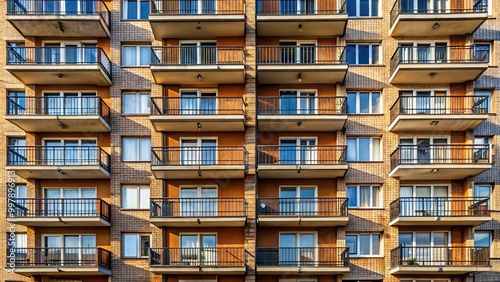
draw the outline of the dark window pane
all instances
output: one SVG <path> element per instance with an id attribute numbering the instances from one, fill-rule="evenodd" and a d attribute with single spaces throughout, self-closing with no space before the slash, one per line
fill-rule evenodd
<path id="1" fill-rule="evenodd" d="M 138 10 L 137 0 L 128 0 L 127 3 L 127 19 L 137 19 L 137 8 Z"/>
<path id="2" fill-rule="evenodd" d="M 369 52 L 370 46 L 368 45 L 360 45 L 358 46 L 359 50 L 359 64 L 369 64 Z"/>
<path id="3" fill-rule="evenodd" d="M 148 19 L 149 11 L 150 11 L 149 6 L 150 2 L 148 1 L 141 1 L 140 4 L 140 19 Z"/>
<path id="4" fill-rule="evenodd" d="M 356 112 L 356 93 L 348 93 L 347 96 L 347 100 L 348 114 L 355 114 Z"/>
<path id="5" fill-rule="evenodd" d="M 359 0 L 360 4 L 360 16 L 369 16 L 370 8 L 369 4 L 369 0 Z"/>
<path id="6" fill-rule="evenodd" d="M 378 16 L 378 0 L 372 0 L 372 6 L 371 4 L 372 11 L 371 16 L 375 17 Z"/>
<path id="7" fill-rule="evenodd" d="M 347 64 L 356 64 L 356 46 L 354 45 L 347 45 L 346 49 L 347 57 Z"/>
<path id="8" fill-rule="evenodd" d="M 347 0 L 346 4 L 346 8 L 348 16 L 351 17 L 356 17 L 356 1 L 358 0 Z"/>

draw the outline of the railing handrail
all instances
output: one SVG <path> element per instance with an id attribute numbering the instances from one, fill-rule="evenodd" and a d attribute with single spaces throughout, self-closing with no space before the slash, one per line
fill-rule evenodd
<path id="1" fill-rule="evenodd" d="M 256 6 L 257 4 L 256 15 L 276 15 L 281 16 L 281 15 L 285 16 L 298 15 L 321 15 L 342 14 L 346 14 L 345 6 L 346 4 L 346 0 L 342 0 L 340 4 L 336 1 L 330 1 L 335 4 L 336 8 L 322 8 L 320 9 L 316 3 L 314 9 L 312 10 L 307 9 L 307 11 L 299 11 L 298 9 L 288 10 L 286 8 L 278 9 L 278 5 L 272 6 L 274 8 L 267 9 L 263 7 L 265 2 L 278 3 L 280 0 L 257 0 Z M 294 11 L 296 13 L 290 13 Z"/>
<path id="2" fill-rule="evenodd" d="M 29 267 L 33 266 L 52 267 L 54 263 L 60 262 L 69 264 L 67 265 L 73 267 L 98 266 L 102 266 L 111 269 L 111 253 L 110 251 L 100 247 L 32 247 L 28 248 L 11 248 L 16 255 L 15 258 L 15 267 Z M 74 255 L 82 255 L 82 257 L 75 258 Z"/>
<path id="3" fill-rule="evenodd" d="M 272 96 L 258 97 L 259 106 L 258 109 L 258 114 L 263 115 L 338 115 L 347 114 L 347 96 L 324 96 L 302 97 L 294 97 L 290 99 L 297 99 L 297 101 L 305 100 L 309 101 L 312 100 L 317 104 L 313 105 L 309 105 L 305 109 L 297 108 L 286 109 L 281 107 L 280 100 L 289 98 L 290 97 Z M 327 103 L 332 99 L 333 103 Z"/>
<path id="4" fill-rule="evenodd" d="M 311 216 L 320 217 L 339 216 L 344 217 L 348 216 L 348 209 L 347 204 L 348 198 L 344 197 L 325 197 L 313 197 L 309 198 L 301 197 L 292 198 L 272 197 L 259 197 L 257 200 L 258 215 L 298 216 Z M 304 204 L 307 206 L 300 206 L 300 204 Z M 294 205 L 299 204 L 299 207 Z"/>
<path id="5" fill-rule="evenodd" d="M 245 59 L 245 46 L 151 46 L 151 66 L 158 65 L 234 65 L 243 64 Z M 187 53 L 181 54 L 181 50 L 191 51 L 197 49 L 196 53 Z"/>
<path id="6" fill-rule="evenodd" d="M 69 0 L 77 2 L 81 5 L 83 3 L 94 2 L 100 4 L 93 7 L 89 7 L 88 5 L 85 7 L 81 7 L 75 11 L 68 12 L 63 9 L 43 9 L 43 2 L 49 1 L 54 2 L 67 3 L 68 0 L 24 0 L 22 4 L 19 0 L 7 0 L 7 15 L 25 14 L 32 15 L 59 15 L 63 14 L 76 15 L 85 15 L 100 14 L 103 18 L 109 27 L 109 17 L 110 11 L 106 4 L 103 0 L 86 0 L 83 2 L 79 0 Z M 107 14 L 108 16 L 106 17 L 102 15 L 103 12 Z M 27 7 L 24 5 L 28 4 Z M 35 8 L 34 6 L 38 4 Z"/>
<path id="7" fill-rule="evenodd" d="M 314 65 L 319 64 L 339 64 L 343 65 L 346 64 L 345 50 L 346 46 L 329 45 L 299 46 L 266 45 L 259 45 L 256 47 L 257 55 L 257 64 L 310 64 Z M 302 52 L 297 52 L 298 49 Z"/>
<path id="8" fill-rule="evenodd" d="M 150 216 L 153 217 L 237 217 L 246 216 L 247 208 L 247 201 L 242 197 L 214 198 L 173 198 L 165 197 L 163 198 L 150 198 Z M 211 204 L 208 206 L 203 206 L 206 204 Z"/>
<path id="9" fill-rule="evenodd" d="M 320 247 L 316 246 L 314 247 L 280 247 L 262 248 L 260 247 L 256 248 L 256 265 L 261 266 L 269 266 L 273 265 L 288 266 L 298 265 L 317 266 L 331 266 L 344 267 L 349 265 L 348 247 Z M 305 256 L 301 257 L 303 253 Z"/>
<path id="10" fill-rule="evenodd" d="M 346 163 L 345 154 L 347 146 L 343 145 L 297 145 L 293 146 L 275 145 L 257 145 L 257 163 L 260 165 L 305 165 L 309 164 L 312 165 L 329 165 L 344 164 Z M 299 153 L 288 156 L 281 156 L 281 152 L 294 152 L 294 151 Z M 301 158 L 302 153 L 301 149 L 304 149 L 303 153 L 305 154 L 304 159 Z"/>
<path id="11" fill-rule="evenodd" d="M 243 97 L 231 96 L 211 96 L 209 97 L 152 97 L 151 100 L 152 105 L 151 110 L 151 115 L 237 115 L 244 114 L 245 106 Z M 213 105 L 199 105 L 195 108 L 182 108 L 180 101 L 192 101 L 194 100 L 198 101 L 209 100 L 213 100 L 217 102 Z"/>
<path id="12" fill-rule="evenodd" d="M 216 6 L 212 8 L 205 7 L 199 10 L 198 6 L 192 10 L 192 7 L 187 7 L 184 9 L 178 8 L 179 0 L 151 0 L 151 14 L 179 15 L 189 16 L 190 15 L 211 15 L 215 16 L 220 15 L 240 15 L 244 14 L 245 9 L 244 4 L 244 0 L 213 0 Z"/>
<path id="13" fill-rule="evenodd" d="M 167 247 L 159 248 L 150 248 L 150 265 L 159 265 L 176 267 L 188 265 L 193 266 L 214 266 L 218 267 L 235 266 L 244 266 L 246 263 L 246 253 L 244 247 L 221 247 L 215 246 L 216 247 L 178 248 L 171 248 Z M 202 256 L 203 252 L 208 252 L 214 255 Z"/>
<path id="14" fill-rule="evenodd" d="M 217 145 L 213 146 L 173 146 L 153 147 L 151 148 L 152 156 L 152 166 L 159 165 L 163 166 L 194 165 L 198 166 L 201 165 L 246 165 L 247 157 L 248 153 L 244 146 L 222 146 Z M 194 159 L 187 156 L 183 157 L 183 152 L 188 152 L 213 153 L 213 155 L 200 156 Z M 226 153 L 233 153 L 231 154 L 223 154 Z"/>

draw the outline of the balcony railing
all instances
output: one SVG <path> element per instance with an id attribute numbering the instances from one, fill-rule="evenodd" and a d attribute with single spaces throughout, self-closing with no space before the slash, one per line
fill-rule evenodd
<path id="1" fill-rule="evenodd" d="M 151 13 L 154 14 L 177 15 L 235 15 L 244 14 L 244 0 L 197 0 L 193 1 L 179 0 L 153 0 L 151 3 Z"/>
<path id="2" fill-rule="evenodd" d="M 183 266 L 206 267 L 232 267 L 245 266 L 245 252 L 244 248 L 231 248 L 209 247 L 203 248 L 151 248 L 150 257 L 150 266 L 161 266 L 178 267 Z"/>
<path id="3" fill-rule="evenodd" d="M 7 15 L 72 15 L 70 16 L 79 15 L 100 15 L 109 28 L 110 12 L 104 1 L 100 0 L 20 0 L 7 0 Z"/>
<path id="4" fill-rule="evenodd" d="M 93 166 L 98 165 L 108 172 L 110 172 L 110 155 L 98 146 L 15 146 L 7 146 L 7 165 L 14 166 Z"/>
<path id="5" fill-rule="evenodd" d="M 243 198 L 156 198 L 151 199 L 150 216 L 152 217 L 242 217 L 246 216 L 247 204 Z"/>
<path id="6" fill-rule="evenodd" d="M 109 124 L 110 120 L 110 107 L 99 97 L 53 97 L 45 96 L 43 97 L 17 97 L 13 98 L 7 97 L 7 115 L 21 115 L 25 116 L 36 115 L 47 115 L 70 116 L 76 116 L 99 115 Z"/>
<path id="7" fill-rule="evenodd" d="M 68 267 L 103 267 L 111 270 L 111 252 L 105 249 L 92 247 L 86 248 L 50 248 L 14 248 L 13 251 L 15 255 L 15 267 L 57 267 L 61 266 Z M 7 258 L 9 264 L 10 258 Z"/>
<path id="8" fill-rule="evenodd" d="M 346 97 L 261 97 L 257 99 L 259 103 L 258 112 L 259 115 L 332 115 L 343 115 L 347 114 L 347 108 Z"/>
<path id="9" fill-rule="evenodd" d="M 258 215 L 281 216 L 300 216 L 333 217 L 348 217 L 347 198 L 259 198 L 257 202 Z"/>
<path id="10" fill-rule="evenodd" d="M 399 165 L 409 165 L 413 164 L 417 165 L 422 164 L 463 164 L 486 163 L 492 163 L 492 145 L 478 145 L 474 144 L 468 145 L 447 144 L 445 145 L 401 145 L 390 155 L 392 169 Z"/>
<path id="11" fill-rule="evenodd" d="M 488 12 L 488 7 L 487 0 L 474 1 L 470 0 L 462 1 L 462 7 L 472 7 L 470 8 L 463 8 L 459 7 L 450 9 L 448 8 L 431 6 L 414 8 L 410 7 L 402 7 L 402 0 L 396 0 L 391 10 L 390 17 L 391 15 L 391 26 L 393 25 L 397 17 L 401 14 L 407 14 L 411 15 L 420 14 L 451 14 L 474 13 L 484 13 Z M 414 2 L 409 2 L 412 7 Z"/>
<path id="12" fill-rule="evenodd" d="M 64 66 L 79 65 L 83 66 L 94 65 L 100 66 L 107 76 L 111 78 L 111 62 L 102 48 L 96 47 L 7 47 L 7 65 L 17 65 L 44 66 L 50 65 L 55 66 L 60 65 Z"/>
<path id="13" fill-rule="evenodd" d="M 8 199 L 8 212 L 9 216 L 16 217 L 41 218 L 58 217 L 71 217 L 75 218 L 82 217 L 99 217 L 109 222 L 111 215 L 111 205 L 101 199 L 95 198 L 18 198 Z"/>
<path id="14" fill-rule="evenodd" d="M 230 65 L 243 64 L 245 59 L 244 48 L 240 47 L 198 46 L 171 46 L 165 47 L 151 47 L 152 51 L 152 65 Z"/>
<path id="15" fill-rule="evenodd" d="M 339 1 L 323 1 L 317 4 L 315 1 L 283 0 L 257 0 L 257 15 L 315 15 L 313 14 L 322 15 L 326 15 L 345 14 L 346 12 L 345 8 L 346 2 L 345 0 Z"/>
<path id="16" fill-rule="evenodd" d="M 152 148 L 152 166 L 205 166 L 228 165 L 245 165 L 247 152 L 242 146 L 202 146 L 198 147 L 158 147 Z"/>
<path id="17" fill-rule="evenodd" d="M 165 115 L 169 116 L 174 115 L 185 115 L 189 116 L 196 115 L 244 115 L 244 105 L 242 97 L 156 97 L 151 99 L 152 103 L 151 112 L 152 115 Z"/>
<path id="18" fill-rule="evenodd" d="M 314 64 L 325 65 L 338 64 L 336 65 L 346 64 L 346 60 L 344 51 L 346 46 L 257 46 L 257 64 L 269 64 L 292 65 L 302 65 Z"/>
<path id="19" fill-rule="evenodd" d="M 475 50 L 474 47 L 444 46 L 399 46 L 391 58 L 391 75 L 400 64 L 463 64 L 488 63 L 489 58 L 488 52 Z"/>
<path id="20" fill-rule="evenodd" d="M 488 206 L 489 198 L 483 198 L 475 197 L 471 198 L 461 197 L 401 197 L 390 203 L 390 213 L 391 221 L 399 217 L 479 217 L 490 216 L 490 211 Z"/>
<path id="21" fill-rule="evenodd" d="M 347 248 L 339 247 L 283 247 L 279 248 L 257 248 L 256 263 L 257 266 L 281 266 L 285 267 L 290 266 L 299 266 L 334 267 L 345 267 L 349 266 L 349 254 Z"/>
<path id="22" fill-rule="evenodd" d="M 439 246 L 429 247 L 431 246 L 402 246 L 391 250 L 391 268 L 396 268 L 400 266 L 415 267 L 425 267 L 434 266 L 438 267 L 449 266 L 490 266 L 490 248 L 486 247 L 473 247 Z"/>
<path id="23" fill-rule="evenodd" d="M 346 146 L 282 146 L 276 145 L 272 146 L 264 145 L 258 145 L 258 164 L 261 165 L 331 165 L 346 164 Z"/>
<path id="24" fill-rule="evenodd" d="M 391 122 L 399 115 L 419 115 L 423 114 L 436 115 L 446 115 L 479 114 L 487 114 L 489 108 L 487 96 L 400 96 L 393 105 L 390 110 Z"/>

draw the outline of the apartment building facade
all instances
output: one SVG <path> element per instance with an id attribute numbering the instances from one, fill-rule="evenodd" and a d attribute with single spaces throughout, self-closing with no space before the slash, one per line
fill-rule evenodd
<path id="1" fill-rule="evenodd" d="M 369 282 L 500 282 L 500 187 L 498 111 L 500 4 L 493 0 L 304 0 L 8 0 L 0 3 L 0 62 L 2 69 L 0 140 L 2 172 L 0 176 L 6 198 L 0 204 L 4 217 L 1 256 L 6 258 L 2 281 L 70 282 L 107 281 L 213 282 L 217 281 L 316 282 L 364 281 Z"/>

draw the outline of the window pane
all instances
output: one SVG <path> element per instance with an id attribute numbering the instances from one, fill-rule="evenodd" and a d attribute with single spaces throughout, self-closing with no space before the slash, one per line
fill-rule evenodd
<path id="1" fill-rule="evenodd" d="M 351 17 L 355 17 L 356 15 L 356 1 L 358 0 L 347 0 L 346 3 L 346 7 L 348 16 Z"/>
<path id="2" fill-rule="evenodd" d="M 356 64 L 356 45 L 354 45 L 350 44 L 352 45 L 347 45 L 346 50 L 346 56 L 347 64 Z"/>
<path id="3" fill-rule="evenodd" d="M 141 94 L 140 97 L 141 102 L 140 103 L 140 113 L 145 114 L 149 114 L 150 112 L 150 95 L 148 94 Z"/>
<path id="4" fill-rule="evenodd" d="M 376 92 L 373 92 L 371 95 L 371 101 L 372 109 L 372 113 L 380 113 L 380 93 Z"/>
<path id="5" fill-rule="evenodd" d="M 130 209 L 135 209 L 139 207 L 137 207 L 138 191 L 137 187 L 123 187 L 123 194 L 122 196 L 123 208 Z"/>
<path id="6" fill-rule="evenodd" d="M 355 114 L 356 112 L 356 93 L 347 93 L 347 100 L 348 114 Z"/>
<path id="7" fill-rule="evenodd" d="M 371 64 L 380 64 L 379 57 L 379 50 L 380 46 L 378 45 L 373 45 L 371 46 L 372 50 L 372 60 Z"/>
<path id="8" fill-rule="evenodd" d="M 474 235 L 474 246 L 477 247 L 490 247 L 491 240 L 489 232 L 475 232 Z"/>
<path id="9" fill-rule="evenodd" d="M 124 114 L 131 114 L 136 113 L 137 99 L 136 100 L 137 96 L 136 94 L 124 94 L 123 97 L 123 110 L 122 110 Z"/>
<path id="10" fill-rule="evenodd" d="M 122 60 L 122 64 L 125 66 L 133 66 L 137 65 L 137 57 L 136 53 L 137 49 L 135 46 L 124 46 L 123 49 Z"/>
<path id="11" fill-rule="evenodd" d="M 373 138 L 372 141 L 372 151 L 373 149 L 372 156 L 372 161 L 379 161 L 381 160 L 381 156 L 380 154 L 381 150 L 380 145 L 380 138 Z"/>
<path id="12" fill-rule="evenodd" d="M 370 9 L 369 4 L 369 0 L 359 0 L 360 6 L 359 11 L 360 9 L 360 16 L 369 16 Z"/>
<path id="13" fill-rule="evenodd" d="M 137 13 L 138 9 L 137 0 L 128 0 L 126 1 L 127 5 L 127 14 L 126 19 L 137 19 Z"/>
<path id="14" fill-rule="evenodd" d="M 346 235 L 346 247 L 350 248 L 349 249 L 349 254 L 357 254 L 357 236 L 353 235 Z"/>
<path id="15" fill-rule="evenodd" d="M 372 255 L 379 255 L 380 251 L 379 249 L 380 241 L 380 235 L 372 234 Z"/>
<path id="16" fill-rule="evenodd" d="M 365 93 L 359 93 L 359 102 L 360 108 L 359 113 L 369 113 L 369 93 L 367 92 L 363 92 Z"/>
<path id="17" fill-rule="evenodd" d="M 360 251 L 359 254 L 362 255 L 370 255 L 370 235 L 368 234 L 360 234 L 359 237 L 359 245 L 360 243 L 359 250 Z"/>
<path id="18" fill-rule="evenodd" d="M 357 207 L 357 187 L 355 186 L 348 186 L 347 188 L 348 206 L 349 207 Z"/>
<path id="19" fill-rule="evenodd" d="M 371 10 L 372 10 L 371 16 L 375 17 L 378 16 L 378 0 L 372 0 Z"/>
<path id="20" fill-rule="evenodd" d="M 347 141 L 347 158 L 346 156 L 347 161 L 356 161 L 357 159 L 357 157 L 356 138 L 348 138 Z"/>
<path id="21" fill-rule="evenodd" d="M 149 256 L 150 240 L 150 236 L 141 236 L 141 240 L 140 244 L 141 250 L 141 257 L 145 257 Z"/>
<path id="22" fill-rule="evenodd" d="M 370 148 L 370 142 L 371 138 L 358 138 L 359 142 L 358 158 L 359 161 L 370 161 L 370 152 L 368 148 Z"/>
<path id="23" fill-rule="evenodd" d="M 123 256 L 126 257 L 138 257 L 139 252 L 138 251 L 138 238 L 137 234 L 124 234 L 123 237 L 123 244 L 122 242 L 123 250 Z"/>
<path id="24" fill-rule="evenodd" d="M 151 159 L 151 139 L 149 138 L 139 138 L 140 142 L 140 147 L 139 149 L 140 155 L 139 159 L 142 161 L 150 161 Z"/>
<path id="25" fill-rule="evenodd" d="M 360 207 L 369 207 L 370 203 L 370 191 L 371 187 L 369 186 L 360 186 Z"/>
<path id="26" fill-rule="evenodd" d="M 150 191 L 149 187 L 141 187 L 140 190 L 140 209 L 149 209 L 150 197 Z"/>
<path id="27" fill-rule="evenodd" d="M 369 64 L 369 54 L 370 46 L 368 45 L 358 45 L 359 55 L 358 53 L 359 62 L 357 63 L 362 64 Z"/>
<path id="28" fill-rule="evenodd" d="M 380 203 L 380 186 L 373 186 L 372 189 L 372 207 L 379 207 Z"/>
<path id="29" fill-rule="evenodd" d="M 146 46 L 141 46 L 140 49 L 140 65 L 142 66 L 146 66 L 150 65 L 151 61 L 151 48 Z"/>
<path id="30" fill-rule="evenodd" d="M 148 19 L 149 11 L 150 11 L 149 6 L 150 1 L 141 1 L 140 4 L 140 19 Z"/>
<path id="31" fill-rule="evenodd" d="M 123 161 L 136 161 L 138 160 L 137 147 L 138 138 L 123 138 L 122 141 L 122 157 Z"/>

